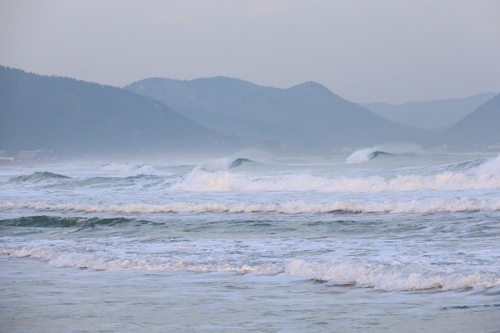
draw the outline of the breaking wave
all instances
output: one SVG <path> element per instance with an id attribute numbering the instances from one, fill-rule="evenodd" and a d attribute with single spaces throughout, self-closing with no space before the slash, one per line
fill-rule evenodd
<path id="1" fill-rule="evenodd" d="M 233 161 L 229 167 L 229 169 L 232 169 L 238 167 L 243 164 L 246 163 L 255 163 L 255 162 L 249 159 L 243 158 L 237 158 L 237 159 Z"/>
<path id="2" fill-rule="evenodd" d="M 209 191 L 231 192 L 260 191 L 307 191 L 330 192 L 376 192 L 419 191 L 449 191 L 475 189 L 495 189 L 500 188 L 500 156 L 463 172 L 444 171 L 433 175 L 398 175 L 393 177 L 371 176 L 354 178 L 346 177 L 335 177 L 315 176 L 308 173 L 299 173 L 283 175 L 257 177 L 246 173 L 234 173 L 225 171 L 209 172 L 198 169 L 193 170 L 184 180 L 171 186 L 173 190 L 198 192 Z"/>
<path id="3" fill-rule="evenodd" d="M 500 175 L 500 155 L 484 163 L 480 163 L 477 167 L 473 169 L 474 173 L 484 175 Z"/>
<path id="4" fill-rule="evenodd" d="M 370 148 L 366 149 L 358 150 L 353 153 L 346 159 L 346 163 L 349 164 L 354 164 L 366 162 L 375 158 L 380 155 L 394 155 L 394 154 L 382 151 L 376 150 L 376 148 Z"/>
<path id="5" fill-rule="evenodd" d="M 197 170 L 213 172 L 223 171 L 236 168 L 244 164 L 255 163 L 255 161 L 245 158 L 238 158 L 234 159 L 230 158 L 223 158 L 214 160 L 197 166 L 194 170 L 197 171 Z"/>
<path id="6" fill-rule="evenodd" d="M 346 164 L 352 164 L 363 163 L 373 159 L 379 156 L 384 155 L 388 156 L 391 155 L 408 156 L 423 153 L 423 149 L 419 145 L 399 143 L 401 144 L 389 144 L 379 145 L 372 148 L 361 149 L 354 152 L 346 159 Z"/>
<path id="7" fill-rule="evenodd" d="M 488 159 L 484 158 L 477 158 L 477 159 L 465 161 L 460 162 L 447 165 L 445 166 L 446 170 L 451 171 L 462 171 L 472 169 L 476 169 L 481 165 L 488 162 Z"/>
<path id="8" fill-rule="evenodd" d="M 434 267 L 428 264 L 415 262 L 405 263 L 394 261 L 390 263 L 380 262 L 375 263 L 350 261 L 334 261 L 326 263 L 312 263 L 302 260 L 295 260 L 285 267 L 285 273 L 292 276 L 313 275 L 316 282 L 321 282 L 333 286 L 353 286 L 365 288 L 373 288 L 386 291 L 403 291 L 437 289 L 444 290 L 456 290 L 474 287 L 490 288 L 500 285 L 500 274 L 491 272 L 479 272 L 458 267 Z"/>
<path id="9" fill-rule="evenodd" d="M 127 251 L 116 251 L 95 247 L 89 244 L 84 245 L 84 249 L 72 244 L 53 242 L 49 245 L 27 246 L 16 246 L 0 245 L 0 254 L 4 254 L 19 258 L 29 257 L 45 261 L 52 267 L 63 267 L 86 268 L 97 270 L 139 270 L 162 271 L 186 271 L 203 273 L 216 272 L 234 272 L 242 274 L 252 273 L 279 276 L 297 276 L 312 277 L 313 281 L 333 286 L 344 286 L 366 288 L 371 288 L 387 291 L 410 291 L 436 289 L 447 291 L 476 287 L 489 288 L 500 286 L 500 276 L 498 272 L 491 271 L 479 271 L 458 263 L 449 264 L 445 267 L 438 267 L 422 261 L 412 261 L 406 262 L 377 260 L 373 261 L 335 260 L 324 262 L 309 262 L 302 259 L 284 262 L 248 265 L 244 263 L 224 262 L 197 260 L 193 258 L 173 258 L 168 254 L 149 254 L 131 253 Z"/>
<path id="10" fill-rule="evenodd" d="M 106 205 L 80 204 L 75 203 L 49 204 L 41 202 L 21 203 L 6 202 L 0 204 L 0 209 L 8 210 L 17 209 L 28 209 L 38 211 L 50 211 L 57 212 L 70 211 L 88 213 L 145 214 L 168 213 L 257 213 L 261 212 L 270 213 L 295 214 L 322 213 L 383 213 L 400 214 L 404 213 L 417 214 L 426 214 L 448 212 L 500 211 L 500 197 L 476 199 L 464 197 L 446 199 L 436 198 L 432 199 L 372 201 L 368 200 L 349 200 L 313 202 L 297 201 L 290 201 L 279 203 L 248 203 L 243 202 L 233 203 L 200 203 L 178 202 L 159 204 L 140 204 Z"/>

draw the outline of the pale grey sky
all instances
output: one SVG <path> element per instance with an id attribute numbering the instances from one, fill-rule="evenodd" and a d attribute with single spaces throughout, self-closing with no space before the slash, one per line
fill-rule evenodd
<path id="1" fill-rule="evenodd" d="M 0 0 L 0 64 L 41 74 L 67 76 L 83 80 L 119 86 L 148 77 L 166 77 L 178 79 L 189 79 L 222 75 L 246 80 L 265 86 L 288 87 L 307 81 L 315 81 L 326 86 L 335 93 L 354 102 L 381 102 L 401 103 L 413 100 L 426 100 L 461 97 L 488 91 L 500 92 L 500 0 L 442 1 L 385 1 L 277 0 L 273 1 L 219 0 L 147 1 L 102 0 L 68 1 L 10 1 Z"/>

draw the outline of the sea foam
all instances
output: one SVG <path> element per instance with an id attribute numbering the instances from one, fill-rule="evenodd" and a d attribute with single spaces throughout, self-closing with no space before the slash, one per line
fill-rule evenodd
<path id="1" fill-rule="evenodd" d="M 0 208 L 5 210 L 26 209 L 41 211 L 71 211 L 87 213 L 145 214 L 166 213 L 255 213 L 259 212 L 291 214 L 344 212 L 351 213 L 386 213 L 399 214 L 403 213 L 426 214 L 432 213 L 455 212 L 500 211 L 500 197 L 484 198 L 473 198 L 462 197 L 458 198 L 436 198 L 405 200 L 385 200 L 381 201 L 369 200 L 344 200 L 311 202 L 303 201 L 268 202 L 264 203 L 254 202 L 239 202 L 235 203 L 219 202 L 205 203 L 173 202 L 161 204 L 154 204 L 134 203 L 119 205 L 104 205 L 71 203 L 51 204 L 40 202 L 32 202 L 22 203 L 8 202 L 0 203 Z"/>
<path id="2" fill-rule="evenodd" d="M 197 192 L 210 191 L 222 192 L 271 191 L 299 191 L 340 192 L 386 192 L 409 191 L 450 191 L 474 189 L 489 189 L 500 188 L 500 157 L 497 157 L 474 168 L 460 172 L 445 171 L 434 175 L 398 175 L 391 177 L 374 176 L 358 177 L 334 177 L 318 176 L 307 173 L 296 173 L 283 175 L 265 176 L 256 176 L 246 173 L 236 173 L 225 171 L 212 172 L 196 169 L 189 173 L 184 180 L 171 186 L 173 190 Z"/>
<path id="3" fill-rule="evenodd" d="M 56 267 L 64 267 L 87 268 L 97 270 L 141 270 L 164 271 L 188 271 L 201 273 L 216 272 L 233 272 L 244 274 L 248 273 L 284 276 L 302 276 L 313 277 L 314 281 L 324 283 L 328 285 L 371 288 L 387 291 L 404 291 L 434 289 L 447 290 L 457 290 L 474 287 L 489 288 L 500 286 L 500 276 L 497 272 L 476 270 L 465 265 L 458 264 L 448 267 L 436 267 L 425 262 L 373 261 L 335 260 L 324 262 L 311 262 L 300 259 L 291 261 L 287 263 L 274 263 L 249 265 L 224 262 L 192 262 L 187 258 L 178 258 L 173 260 L 168 256 L 144 256 L 131 254 L 123 255 L 123 251 L 111 251 L 93 250 L 89 252 L 83 252 L 72 249 L 66 245 L 61 247 L 55 246 L 10 247 L 3 244 L 0 247 L 0 254 L 6 254 L 20 258 L 29 257 L 45 261 L 50 265 Z"/>
<path id="4" fill-rule="evenodd" d="M 352 286 L 377 289 L 387 291 L 423 290 L 430 289 L 453 290 L 475 287 L 491 288 L 500 285 L 500 277 L 498 273 L 488 272 L 479 272 L 465 268 L 465 270 L 458 265 L 451 267 L 434 267 L 428 264 L 415 262 L 410 263 L 392 262 L 394 263 L 380 262 L 353 261 L 347 260 L 342 261 L 336 260 L 325 263 L 309 262 L 302 260 L 295 260 L 286 266 L 285 273 L 294 276 L 305 276 L 316 275 L 315 281 L 325 283 L 329 285 Z"/>

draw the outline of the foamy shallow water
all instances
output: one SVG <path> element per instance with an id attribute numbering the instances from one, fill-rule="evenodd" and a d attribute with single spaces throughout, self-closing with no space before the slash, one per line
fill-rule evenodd
<path id="1" fill-rule="evenodd" d="M 127 331 L 150 332 L 239 332 L 248 331 L 271 332 L 418 332 L 494 332 L 498 330 L 498 287 L 485 290 L 467 290 L 445 293 L 433 290 L 416 292 L 382 292 L 377 290 L 338 286 L 326 286 L 301 277 L 276 278 L 271 276 L 262 276 L 221 273 L 199 274 L 162 271 L 106 271 L 80 270 L 71 268 L 55 270 L 38 261 L 0 257 L 2 289 L 2 327 L 10 331 L 63 332 Z"/>
<path id="2" fill-rule="evenodd" d="M 269 159 L 246 163 L 230 168 L 232 159 L 193 162 L 115 163 L 71 163 L 33 167 L 7 166 L 0 168 L 0 259 L 2 263 L 2 322 L 8 323 L 9 330 L 48 331 L 142 330 L 175 331 L 233 331 L 237 330 L 278 331 L 400 331 L 398 324 L 433 331 L 485 331 L 499 329 L 500 323 L 500 158 L 492 156 L 381 156 L 362 164 L 350 165 L 341 157 L 314 159 Z"/>

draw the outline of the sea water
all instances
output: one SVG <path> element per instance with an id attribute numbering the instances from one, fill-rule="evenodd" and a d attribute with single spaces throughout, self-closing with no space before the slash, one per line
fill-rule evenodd
<path id="1" fill-rule="evenodd" d="M 413 155 L 380 154 L 373 159 L 361 158 L 359 163 L 346 163 L 346 156 L 311 158 L 251 158 L 243 156 L 213 160 L 175 160 L 131 161 L 124 163 L 86 162 L 64 162 L 36 165 L 1 165 L 0 173 L 0 332 L 120 332 L 124 331 L 193 332 L 227 332 L 244 331 L 267 332 L 500 332 L 500 157 L 489 155 L 443 155 L 422 153 Z"/>

